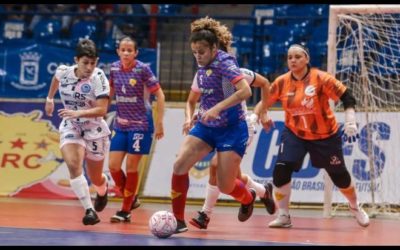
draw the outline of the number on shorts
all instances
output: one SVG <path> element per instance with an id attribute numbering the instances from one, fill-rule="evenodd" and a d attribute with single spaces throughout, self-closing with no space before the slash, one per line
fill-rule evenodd
<path id="1" fill-rule="evenodd" d="M 135 140 L 132 146 L 135 152 L 139 152 L 140 150 L 140 140 L 138 139 L 139 140 Z"/>
<path id="2" fill-rule="evenodd" d="M 133 148 L 135 152 L 139 152 L 140 150 L 140 141 L 144 138 L 144 134 L 139 133 L 135 133 L 133 136 L 133 142 L 134 140 L 132 147 Z"/>

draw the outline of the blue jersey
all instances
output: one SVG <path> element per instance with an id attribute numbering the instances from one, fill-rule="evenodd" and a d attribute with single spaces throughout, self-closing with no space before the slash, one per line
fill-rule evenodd
<path id="1" fill-rule="evenodd" d="M 220 102 L 234 94 L 236 90 L 234 85 L 245 77 L 242 74 L 235 58 L 226 52 L 219 50 L 215 59 L 209 65 L 199 68 L 197 72 L 197 81 L 198 87 L 197 91 L 201 91 L 201 95 L 199 109 L 199 119 L 208 110 L 210 109 Z M 245 120 L 245 113 L 241 104 L 240 103 L 220 112 L 220 119 L 205 122 L 200 119 L 200 122 L 209 127 L 224 127 L 232 125 Z M 193 92 L 197 90 L 192 88 Z"/>

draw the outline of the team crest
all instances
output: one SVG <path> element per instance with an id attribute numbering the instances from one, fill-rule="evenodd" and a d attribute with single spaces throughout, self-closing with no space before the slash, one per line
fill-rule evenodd
<path id="1" fill-rule="evenodd" d="M 136 79 L 130 79 L 129 82 L 131 86 L 135 86 L 137 82 Z"/>
<path id="2" fill-rule="evenodd" d="M 208 69 L 206 72 L 206 74 L 208 77 L 213 73 L 211 69 Z"/>
<path id="3" fill-rule="evenodd" d="M 38 84 L 39 78 L 39 62 L 41 58 L 40 54 L 36 52 L 25 52 L 19 55 L 21 60 L 20 69 L 20 73 L 19 82 L 10 82 L 14 87 L 18 89 L 29 90 L 37 90 L 42 88 L 46 86 L 46 83 Z"/>

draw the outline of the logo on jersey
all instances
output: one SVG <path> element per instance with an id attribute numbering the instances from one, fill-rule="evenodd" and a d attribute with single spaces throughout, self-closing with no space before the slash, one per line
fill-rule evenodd
<path id="1" fill-rule="evenodd" d="M 307 86 L 304 92 L 305 94 L 305 96 L 310 97 L 314 96 L 316 94 L 316 90 L 315 86 L 309 85 L 311 86 Z"/>
<path id="2" fill-rule="evenodd" d="M 309 109 L 312 109 L 314 102 L 313 98 L 310 98 L 316 95 L 316 90 L 314 86 L 307 86 L 304 92 L 305 96 L 306 97 L 302 100 L 301 105 Z"/>
<path id="3" fill-rule="evenodd" d="M 130 78 L 129 83 L 131 86 L 135 86 L 137 82 L 136 79 L 131 79 Z"/>
<path id="4" fill-rule="evenodd" d="M 42 56 L 36 52 L 25 52 L 19 55 L 21 59 L 20 72 L 19 82 L 11 82 L 11 85 L 18 89 L 27 90 L 37 90 L 42 88 L 46 86 L 46 83 L 38 84 L 39 76 L 39 62 Z"/>
<path id="5" fill-rule="evenodd" d="M 206 72 L 207 77 L 208 77 L 213 73 L 211 69 L 208 69 Z"/>
<path id="6" fill-rule="evenodd" d="M 303 99 L 301 103 L 301 105 L 309 109 L 312 109 L 314 102 L 313 104 L 314 100 L 311 98 L 307 98 L 307 97 Z"/>
<path id="7" fill-rule="evenodd" d="M 81 92 L 85 94 L 89 93 L 91 91 L 91 87 L 90 84 L 85 83 L 85 85 L 84 83 L 81 87 Z"/>

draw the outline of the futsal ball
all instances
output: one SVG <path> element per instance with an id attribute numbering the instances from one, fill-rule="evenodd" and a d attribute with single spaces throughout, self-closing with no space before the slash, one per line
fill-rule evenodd
<path id="1" fill-rule="evenodd" d="M 152 234 L 155 236 L 159 238 L 167 238 L 171 236 L 175 231 L 177 227 L 177 223 L 176 219 L 172 213 L 167 211 L 158 211 L 153 214 L 150 218 L 149 223 L 149 228 Z"/>

